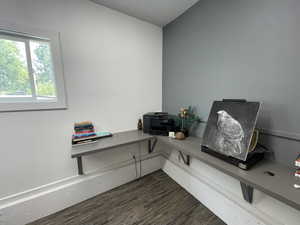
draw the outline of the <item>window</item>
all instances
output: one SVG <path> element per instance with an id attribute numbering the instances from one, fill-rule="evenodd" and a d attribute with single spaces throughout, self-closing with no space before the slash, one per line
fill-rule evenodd
<path id="1" fill-rule="evenodd" d="M 58 35 L 47 32 L 43 32 L 27 33 L 0 28 L 0 111 L 36 110 L 51 109 L 66 108 L 66 103 L 64 91 L 64 83 L 60 55 Z"/>

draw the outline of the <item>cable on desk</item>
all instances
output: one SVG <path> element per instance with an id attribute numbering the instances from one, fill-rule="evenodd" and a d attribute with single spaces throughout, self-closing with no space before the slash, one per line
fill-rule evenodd
<path id="1" fill-rule="evenodd" d="M 139 178 L 143 177 L 142 176 L 142 161 L 141 157 L 142 159 L 141 153 L 142 155 L 141 150 L 141 143 L 139 143 L 139 162 L 140 166 L 139 164 L 140 168 L 140 173 Z"/>
<path id="2" fill-rule="evenodd" d="M 137 162 L 135 155 L 133 155 L 133 158 L 135 162 L 135 165 L 136 177 L 138 177 Z"/>

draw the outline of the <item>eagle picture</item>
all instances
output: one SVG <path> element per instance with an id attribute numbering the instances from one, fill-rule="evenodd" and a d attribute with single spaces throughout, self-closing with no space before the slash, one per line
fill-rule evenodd
<path id="1" fill-rule="evenodd" d="M 204 132 L 201 145 L 208 151 L 214 151 L 222 155 L 227 156 L 244 161 L 246 160 L 250 149 L 251 141 L 254 132 L 260 109 L 261 102 L 252 102 L 244 100 L 240 100 L 228 99 L 229 100 L 218 101 L 214 101 L 211 108 Z"/>
<path id="2" fill-rule="evenodd" d="M 218 116 L 217 125 L 217 129 L 219 133 L 218 138 L 218 144 L 219 150 L 220 150 L 228 155 L 238 155 L 242 153 L 242 140 L 243 140 L 245 136 L 244 131 L 240 123 L 225 111 L 223 110 L 217 112 Z"/>

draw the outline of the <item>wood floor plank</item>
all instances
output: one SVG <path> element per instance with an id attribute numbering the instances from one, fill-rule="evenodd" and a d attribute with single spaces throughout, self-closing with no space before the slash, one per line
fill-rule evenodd
<path id="1" fill-rule="evenodd" d="M 31 223 L 27 225 L 226 225 L 216 216 L 196 199 L 182 188 L 161 170 L 132 182 L 124 185 L 85 201 L 59 212 Z"/>

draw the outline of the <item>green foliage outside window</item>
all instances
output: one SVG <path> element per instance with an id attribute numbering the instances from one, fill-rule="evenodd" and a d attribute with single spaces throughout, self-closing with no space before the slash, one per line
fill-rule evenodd
<path id="1" fill-rule="evenodd" d="M 27 68 L 26 62 L 22 60 L 21 52 L 14 42 L 0 39 L 0 95 L 15 94 L 22 92 L 23 95 L 30 95 L 31 93 L 30 83 Z"/>
<path id="2" fill-rule="evenodd" d="M 15 41 L 0 39 L 0 95 L 31 95 L 31 85 L 29 77 L 27 64 L 26 60 L 25 51 L 21 52 L 20 48 Z M 56 96 L 55 85 L 50 49 L 49 45 L 46 43 L 39 43 L 37 42 L 31 52 L 36 88 L 36 92 L 37 96 Z"/>
<path id="3" fill-rule="evenodd" d="M 39 96 L 55 96 L 55 88 L 54 83 L 55 83 L 53 74 L 52 73 L 53 70 L 51 56 L 49 46 L 41 43 L 38 47 L 34 49 L 34 54 L 35 52 L 36 59 L 34 62 L 34 64 L 36 76 L 37 92 Z"/>

